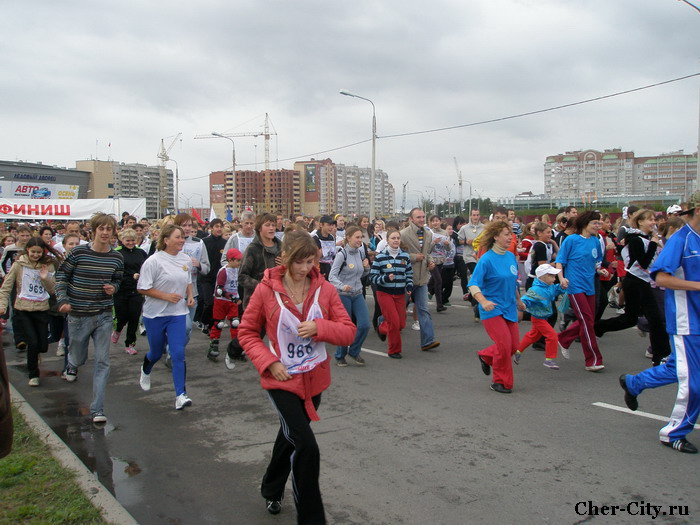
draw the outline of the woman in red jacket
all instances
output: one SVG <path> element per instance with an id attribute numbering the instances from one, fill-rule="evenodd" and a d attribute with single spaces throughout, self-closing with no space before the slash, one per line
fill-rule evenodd
<path id="1" fill-rule="evenodd" d="M 314 265 L 319 247 L 306 232 L 295 231 L 286 233 L 282 247 L 282 265 L 265 271 L 263 279 L 256 288 L 245 311 L 238 332 L 239 340 L 246 353 L 260 374 L 262 387 L 267 391 L 280 419 L 280 429 L 273 448 L 271 460 L 262 481 L 261 492 L 266 501 L 267 510 L 273 515 L 280 512 L 285 485 L 291 469 L 299 524 L 325 524 L 326 520 L 319 485 L 320 454 L 310 422 L 319 420 L 316 410 L 320 404 L 321 394 L 330 384 L 330 366 L 324 343 L 340 346 L 349 346 L 354 340 L 356 328 L 345 310 L 334 286 L 327 282 Z M 270 341 L 270 347 L 263 342 L 261 334 L 264 329 Z"/>

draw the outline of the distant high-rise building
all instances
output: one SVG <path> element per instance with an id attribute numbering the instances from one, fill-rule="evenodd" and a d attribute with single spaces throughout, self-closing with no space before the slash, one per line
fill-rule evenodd
<path id="1" fill-rule="evenodd" d="M 337 212 L 349 216 L 364 214 L 369 215 L 369 205 L 371 168 L 360 168 L 356 166 L 348 166 L 341 164 L 336 164 L 336 178 Z M 388 179 L 388 175 L 382 170 L 375 170 L 375 206 L 377 215 L 386 217 L 395 214 L 395 191 Z"/>
<path id="2" fill-rule="evenodd" d="M 175 210 L 173 180 L 173 174 L 172 170 L 157 166 L 148 166 L 144 164 L 94 160 L 76 160 L 76 169 L 92 173 L 88 192 L 89 198 L 145 198 L 147 218 L 158 218 Z"/>
<path id="3" fill-rule="evenodd" d="M 315 216 L 329 214 L 335 211 L 336 207 L 336 179 L 335 166 L 331 159 L 319 160 L 312 159 L 308 161 L 294 162 L 294 170 L 299 171 L 301 183 L 301 194 L 303 198 L 302 211 L 303 215 Z"/>
<path id="4" fill-rule="evenodd" d="M 300 184 L 300 172 L 293 170 L 278 169 L 259 171 L 236 171 L 236 196 L 237 210 L 233 210 L 233 176 L 231 171 L 210 173 L 210 200 L 217 216 L 221 218 L 226 216 L 227 210 L 231 211 L 231 216 L 239 216 L 241 212 L 247 209 L 251 209 L 257 214 L 263 212 L 278 213 L 288 217 L 292 214 L 301 212 Z"/>
<path id="5" fill-rule="evenodd" d="M 697 154 L 687 155 L 681 151 L 650 157 L 635 157 L 634 152 L 617 148 L 600 151 L 592 150 L 574 151 L 547 157 L 544 166 L 544 183 L 546 196 L 560 199 L 578 199 L 590 201 L 616 195 L 659 195 L 665 193 L 683 195 L 685 199 L 695 190 L 697 182 Z"/>

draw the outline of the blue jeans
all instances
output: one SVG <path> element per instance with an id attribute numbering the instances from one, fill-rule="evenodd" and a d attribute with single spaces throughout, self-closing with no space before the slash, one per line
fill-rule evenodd
<path id="1" fill-rule="evenodd" d="M 150 374 L 154 364 L 162 357 L 167 343 L 172 365 L 172 373 L 176 396 L 186 393 L 185 383 L 186 371 L 185 357 L 186 335 L 186 320 L 190 315 L 180 315 L 151 318 L 143 318 L 146 329 L 149 346 L 149 351 L 146 356 L 148 363 L 144 363 L 143 368 L 144 373 Z"/>
<path id="2" fill-rule="evenodd" d="M 104 404 L 105 392 L 110 370 L 110 362 L 109 358 L 110 340 L 113 323 L 112 310 L 95 315 L 82 317 L 67 315 L 70 338 L 68 357 L 68 365 L 75 368 L 82 366 L 86 362 L 88 355 L 88 345 L 91 337 L 93 341 L 94 351 L 93 398 L 90 408 L 92 414 L 104 411 Z"/>
<path id="3" fill-rule="evenodd" d="M 365 299 L 361 293 L 354 296 L 344 295 L 340 295 L 340 299 L 349 315 L 354 316 L 357 329 L 355 338 L 351 346 L 347 347 L 337 346 L 334 358 L 339 359 L 343 358 L 349 353 L 352 357 L 357 357 L 361 351 L 361 347 L 365 340 L 370 328 L 369 313 Z"/>
<path id="4" fill-rule="evenodd" d="M 434 342 L 434 333 L 432 321 L 432 318 L 428 309 L 428 294 L 427 285 L 423 285 L 421 286 L 414 286 L 412 293 L 416 307 L 420 326 L 421 348 Z"/>

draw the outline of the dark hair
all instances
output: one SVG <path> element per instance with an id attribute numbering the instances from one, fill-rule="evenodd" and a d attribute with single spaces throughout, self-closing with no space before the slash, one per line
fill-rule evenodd
<path id="1" fill-rule="evenodd" d="M 507 214 L 507 209 L 504 207 L 499 206 L 494 209 L 493 213 L 494 217 L 497 213 L 500 214 L 505 215 L 507 218 L 508 212 Z"/>
<path id="2" fill-rule="evenodd" d="M 441 219 L 442 218 L 438 215 L 434 214 L 435 215 L 431 215 L 429 219 L 429 223 L 430 222 L 434 221 L 432 220 L 436 218 L 439 219 Z"/>
<path id="3" fill-rule="evenodd" d="M 52 236 L 54 235 L 54 231 L 51 227 L 47 225 L 40 228 L 39 233 L 40 238 L 46 230 L 47 232 L 47 230 L 51 232 Z"/>
<path id="4" fill-rule="evenodd" d="M 452 224 L 454 230 L 457 231 L 462 226 L 460 225 L 466 224 L 466 220 L 463 216 L 459 215 L 454 217 Z"/>
<path id="5" fill-rule="evenodd" d="M 22 254 L 28 254 L 28 249 L 35 246 L 41 248 L 43 252 L 42 258 L 38 262 L 42 264 L 51 264 L 62 259 L 61 255 L 51 247 L 44 242 L 40 237 L 32 237 L 25 246 Z"/>
<path id="6" fill-rule="evenodd" d="M 581 234 L 591 221 L 601 220 L 601 216 L 600 212 L 591 210 L 577 216 L 573 223 L 576 234 Z"/>
<path id="7" fill-rule="evenodd" d="M 222 219 L 216 218 L 209 222 L 209 226 L 210 228 L 218 224 L 221 224 L 223 227 L 223 223 Z"/>
<path id="8" fill-rule="evenodd" d="M 260 231 L 263 225 L 267 222 L 272 222 L 276 226 L 276 216 L 270 213 L 264 213 L 257 216 L 255 224 L 255 231 L 258 236 L 260 235 Z"/>

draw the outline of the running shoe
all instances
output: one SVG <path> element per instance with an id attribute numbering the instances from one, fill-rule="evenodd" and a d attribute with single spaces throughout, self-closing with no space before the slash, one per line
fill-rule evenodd
<path id="1" fill-rule="evenodd" d="M 560 353 L 561 353 L 562 357 L 566 359 L 570 359 L 570 354 L 569 349 L 565 348 L 559 343 L 558 345 Z"/>
<path id="2" fill-rule="evenodd" d="M 557 370 L 559 369 L 559 366 L 554 359 L 545 359 L 542 365 L 550 369 Z"/>
<path id="3" fill-rule="evenodd" d="M 130 355 L 133 355 L 137 354 L 137 349 L 134 347 L 136 346 L 132 344 L 125 347 L 125 352 Z"/>
<path id="4" fill-rule="evenodd" d="M 519 365 L 520 360 L 522 355 L 522 352 L 520 351 L 516 351 L 516 352 L 513 356 L 513 360 L 514 364 Z"/>
<path id="5" fill-rule="evenodd" d="M 236 364 L 232 358 L 227 353 L 225 356 L 225 365 L 228 370 L 234 370 L 236 365 Z"/>
<path id="6" fill-rule="evenodd" d="M 113 331 L 111 337 L 111 342 L 114 344 L 116 344 L 120 338 L 121 332 Z"/>
<path id="7" fill-rule="evenodd" d="M 630 410 L 635 411 L 638 409 L 638 403 L 637 396 L 633 395 L 629 392 L 628 387 L 626 381 L 626 374 L 622 374 L 619 378 L 619 383 L 624 391 L 624 399 L 625 403 Z"/>
<path id="8" fill-rule="evenodd" d="M 354 361 L 356 365 L 363 366 L 367 363 L 366 362 L 362 356 L 358 355 L 359 356 L 354 356 L 350 355 L 350 358 Z"/>
<path id="9" fill-rule="evenodd" d="M 593 365 L 591 366 L 586 366 L 585 369 L 586 371 L 595 372 L 599 372 L 605 369 L 605 366 L 603 365 Z"/>
<path id="10" fill-rule="evenodd" d="M 104 414 L 103 412 L 96 412 L 92 414 L 92 422 L 98 424 L 104 424 L 107 422 L 107 418 Z"/>
<path id="11" fill-rule="evenodd" d="M 445 301 L 444 303 L 443 301 L 443 305 L 444 307 L 448 307 L 452 306 L 450 302 L 449 301 Z"/>
<path id="12" fill-rule="evenodd" d="M 494 391 L 500 393 L 509 394 L 513 391 L 511 389 L 507 389 L 503 384 L 497 383 L 493 383 L 490 385 L 490 389 Z"/>
<path id="13" fill-rule="evenodd" d="M 488 376 L 491 372 L 491 367 L 481 356 L 477 354 L 481 367 L 483 373 Z"/>
<path id="14" fill-rule="evenodd" d="M 281 500 L 266 500 L 266 508 L 269 513 L 275 515 L 279 514 L 281 511 Z"/>
<path id="15" fill-rule="evenodd" d="M 185 407 L 193 405 L 192 404 L 192 400 L 188 397 L 186 393 L 183 393 L 176 397 L 175 408 L 177 410 L 181 410 Z"/>
<path id="16" fill-rule="evenodd" d="M 65 356 L 66 351 L 66 347 L 64 342 L 62 339 L 58 344 L 58 346 L 56 352 L 56 356 L 60 357 Z"/>
<path id="17" fill-rule="evenodd" d="M 345 358 L 338 358 L 340 359 L 336 359 L 336 362 L 337 366 L 342 367 L 347 367 L 348 365 L 348 364 Z"/>
<path id="18" fill-rule="evenodd" d="M 65 376 L 65 380 L 69 382 L 73 382 L 77 380 L 77 376 L 78 372 L 77 368 L 68 365 L 65 370 L 64 372 Z"/>
<path id="19" fill-rule="evenodd" d="M 394 359 L 402 359 L 402 355 L 399 351 L 398 353 L 392 353 L 388 354 L 388 357 Z"/>
<path id="20" fill-rule="evenodd" d="M 420 331 L 420 325 L 419 321 L 414 321 L 411 326 L 411 329 L 415 331 Z"/>
<path id="21" fill-rule="evenodd" d="M 16 345 L 16 349 L 21 352 L 25 351 L 27 348 L 27 343 L 23 341 L 21 341 Z"/>
<path id="22" fill-rule="evenodd" d="M 30 386 L 35 387 L 40 385 L 40 382 L 39 377 L 34 377 L 29 379 L 28 384 Z"/>
<path id="23" fill-rule="evenodd" d="M 139 334 L 142 336 L 146 335 L 147 332 L 145 327 L 142 323 L 140 324 L 139 325 Z"/>
<path id="24" fill-rule="evenodd" d="M 143 391 L 149 391 L 151 388 L 151 381 L 150 374 L 146 374 L 143 370 L 141 367 L 139 383 Z"/>
<path id="25" fill-rule="evenodd" d="M 698 453 L 697 448 L 691 443 L 684 438 L 670 442 L 660 441 L 663 445 L 674 449 L 681 452 L 694 454 Z"/>

